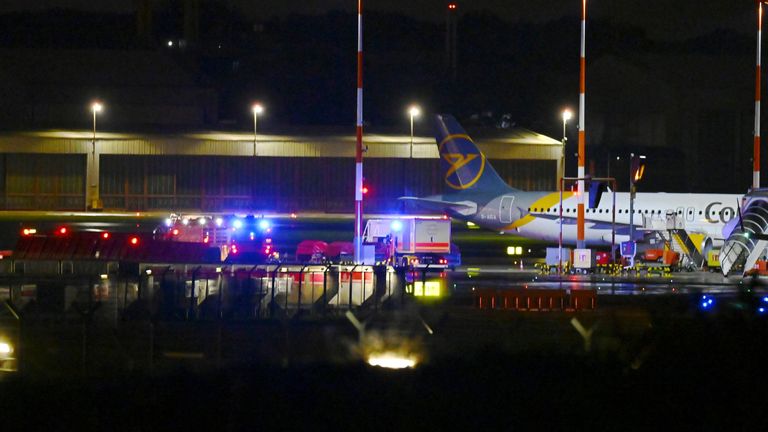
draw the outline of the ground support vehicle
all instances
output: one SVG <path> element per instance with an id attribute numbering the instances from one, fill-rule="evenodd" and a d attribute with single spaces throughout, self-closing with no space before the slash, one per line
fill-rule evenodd
<path id="1" fill-rule="evenodd" d="M 563 260 L 558 260 L 560 249 L 559 247 L 552 247 L 546 249 L 546 258 L 544 263 L 540 263 L 536 265 L 542 274 L 557 274 L 559 269 L 565 274 L 619 274 L 621 269 L 621 264 L 612 262 L 610 252 L 585 249 L 577 249 L 573 251 L 569 248 L 562 248 Z"/>
<path id="2" fill-rule="evenodd" d="M 641 252 L 633 264 L 624 267 L 622 273 L 629 275 L 651 275 L 655 274 L 663 276 L 668 275 L 674 271 L 679 271 L 680 254 L 666 247 L 663 249 L 647 249 Z"/>
<path id="3" fill-rule="evenodd" d="M 572 254 L 570 248 L 548 247 L 546 251 L 545 263 L 537 264 L 542 274 L 557 274 L 559 270 L 564 273 L 568 273 L 571 271 L 572 263 Z"/>
<path id="4" fill-rule="evenodd" d="M 373 260 L 378 263 L 385 263 L 400 267 L 407 267 L 454 268 L 460 264 L 460 254 L 457 247 L 451 243 L 451 220 L 442 218 L 397 218 L 393 219 L 372 219 L 367 222 L 363 235 L 364 251 L 370 251 L 365 255 L 373 254 Z"/>
<path id="5" fill-rule="evenodd" d="M 711 249 L 707 254 L 707 260 L 706 265 L 709 272 L 721 272 L 720 257 L 720 249 Z"/>

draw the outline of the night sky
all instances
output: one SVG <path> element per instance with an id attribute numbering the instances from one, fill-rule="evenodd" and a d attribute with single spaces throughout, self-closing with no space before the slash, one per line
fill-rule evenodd
<path id="1" fill-rule="evenodd" d="M 661 39 L 675 39 L 695 36 L 718 28 L 737 29 L 752 32 L 755 26 L 754 2 L 746 0 L 724 2 L 716 0 L 599 0 L 588 3 L 589 16 L 609 18 L 619 24 L 630 24 L 644 28 L 650 37 Z M 575 0 L 555 0 L 541 1 L 519 0 L 474 0 L 459 3 L 461 10 L 488 10 L 510 21 L 544 21 L 558 18 L 562 16 L 579 14 L 581 1 Z M 295 12 L 319 13 L 334 9 L 352 12 L 356 10 L 356 0 L 311 0 L 303 1 L 265 0 L 228 0 L 231 4 L 253 17 L 261 15 L 267 17 Z M 0 4 L 0 12 L 24 10 L 38 10 L 48 8 L 72 8 L 91 11 L 132 12 L 134 8 L 134 0 L 39 0 L 32 2 L 28 0 L 3 0 Z M 440 20 L 443 16 L 445 0 L 369 0 L 364 3 L 366 8 L 390 11 L 399 11 L 405 14 L 431 20 Z"/>

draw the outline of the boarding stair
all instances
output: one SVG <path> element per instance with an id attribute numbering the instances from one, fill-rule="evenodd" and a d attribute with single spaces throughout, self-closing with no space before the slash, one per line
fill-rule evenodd
<path id="1" fill-rule="evenodd" d="M 695 243 L 692 237 L 685 229 L 671 229 L 669 232 L 671 240 L 672 249 L 687 258 L 685 259 L 696 268 L 699 269 L 703 266 L 706 260 L 704 253 L 700 246 Z"/>
<path id="2" fill-rule="evenodd" d="M 674 211 L 668 211 L 665 216 L 655 216 L 653 217 L 643 216 L 643 225 L 642 229 L 646 231 L 645 237 L 647 242 L 651 244 L 656 244 L 661 243 L 667 245 L 672 250 L 680 254 L 682 266 L 688 268 L 694 267 L 700 269 L 706 261 L 706 250 L 703 250 L 705 242 L 702 234 L 690 233 L 685 229 L 685 220 L 682 218 L 678 218 Z"/>
<path id="3" fill-rule="evenodd" d="M 727 275 L 733 271 L 739 271 L 743 274 L 755 267 L 757 260 L 764 256 L 768 242 L 764 237 L 768 232 L 768 189 L 756 189 L 745 196 L 740 215 L 741 223 L 736 225 L 721 249 L 720 262 L 723 275 Z"/>

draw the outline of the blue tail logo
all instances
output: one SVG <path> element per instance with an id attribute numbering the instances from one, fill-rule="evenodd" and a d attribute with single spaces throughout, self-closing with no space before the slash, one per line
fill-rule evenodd
<path id="1" fill-rule="evenodd" d="M 512 189 L 499 176 L 487 160 L 485 156 L 458 122 L 450 115 L 442 114 L 436 116 L 436 140 L 441 161 L 441 168 L 446 186 L 449 192 L 463 191 L 468 190 L 483 191 L 493 194 L 502 194 Z"/>
<path id="2" fill-rule="evenodd" d="M 485 168 L 485 157 L 482 153 L 478 153 L 476 147 L 469 136 L 460 134 L 458 135 L 449 135 L 439 144 L 439 150 L 443 163 L 448 165 L 443 167 L 445 174 L 444 179 L 446 184 L 450 187 L 457 190 L 464 190 L 473 186 L 481 177 Z"/>

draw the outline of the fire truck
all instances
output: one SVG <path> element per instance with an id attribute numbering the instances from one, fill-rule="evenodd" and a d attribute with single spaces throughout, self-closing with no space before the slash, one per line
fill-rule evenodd
<path id="1" fill-rule="evenodd" d="M 261 262 L 279 258 L 279 253 L 274 250 L 274 245 L 272 241 L 272 224 L 270 220 L 262 216 L 248 215 L 211 215 L 189 214 L 171 214 L 153 233 L 154 239 L 164 241 L 206 244 L 220 249 L 222 262 Z"/>

